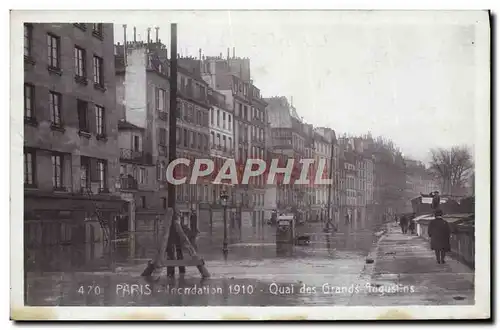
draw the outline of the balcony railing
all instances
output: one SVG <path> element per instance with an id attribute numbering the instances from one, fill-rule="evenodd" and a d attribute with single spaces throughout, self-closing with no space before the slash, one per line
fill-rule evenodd
<path id="1" fill-rule="evenodd" d="M 151 164 L 152 162 L 152 157 L 150 153 L 148 153 L 141 151 L 130 149 L 121 148 L 120 151 L 120 160 L 125 160 L 142 163 L 147 164 Z"/>
<path id="2" fill-rule="evenodd" d="M 120 185 L 121 190 L 137 190 L 138 188 L 138 184 L 136 179 L 131 176 L 120 177 L 120 181 L 121 187 Z"/>

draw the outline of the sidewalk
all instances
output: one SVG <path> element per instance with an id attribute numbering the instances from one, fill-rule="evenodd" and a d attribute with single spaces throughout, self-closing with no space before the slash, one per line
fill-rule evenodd
<path id="1" fill-rule="evenodd" d="M 380 306 L 403 305 L 467 305 L 474 304 L 474 271 L 461 263 L 448 257 L 445 264 L 437 264 L 434 253 L 430 248 L 430 243 L 422 238 L 401 233 L 401 229 L 396 224 L 388 224 L 387 233 L 382 237 L 369 257 L 374 259 L 374 263 L 366 265 L 365 269 L 357 282 L 364 288 L 360 294 L 353 294 L 349 305 L 367 305 Z"/>

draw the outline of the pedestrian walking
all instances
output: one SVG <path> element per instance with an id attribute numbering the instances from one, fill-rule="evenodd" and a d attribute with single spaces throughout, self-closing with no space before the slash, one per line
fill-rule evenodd
<path id="1" fill-rule="evenodd" d="M 415 214 L 412 214 L 409 219 L 409 223 L 408 227 L 410 235 L 414 235 L 415 233 L 416 225 L 414 220 L 415 216 Z"/>
<path id="2" fill-rule="evenodd" d="M 408 218 L 403 214 L 400 219 L 400 225 L 403 234 L 406 234 L 408 229 Z"/>
<path id="3" fill-rule="evenodd" d="M 446 252 L 450 252 L 450 235 L 451 231 L 448 222 L 443 219 L 443 213 L 440 209 L 435 212 L 435 219 L 430 222 L 428 229 L 428 234 L 431 240 L 431 249 L 435 251 L 436 260 L 438 264 L 444 264 Z"/>

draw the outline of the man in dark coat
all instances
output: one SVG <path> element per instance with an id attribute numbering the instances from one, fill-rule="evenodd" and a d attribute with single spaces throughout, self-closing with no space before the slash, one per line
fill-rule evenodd
<path id="1" fill-rule="evenodd" d="M 402 231 L 403 234 L 405 234 L 407 233 L 408 225 L 408 218 L 403 214 L 400 219 L 400 224 Z"/>
<path id="2" fill-rule="evenodd" d="M 431 240 L 431 249 L 435 251 L 436 259 L 438 264 L 442 264 L 445 263 L 445 254 L 450 251 L 450 227 L 447 221 L 443 220 L 443 213 L 440 209 L 435 212 L 435 219 L 430 222 L 428 228 L 428 234 Z"/>
<path id="3" fill-rule="evenodd" d="M 414 220 L 415 216 L 415 212 L 414 214 L 413 212 L 409 218 L 409 223 L 408 228 L 410 232 L 411 235 L 414 235 L 415 233 L 416 225 Z"/>
<path id="4" fill-rule="evenodd" d="M 435 192 L 431 194 L 432 198 L 432 209 L 434 210 L 438 210 L 440 207 L 440 196 L 438 191 L 435 191 Z"/>

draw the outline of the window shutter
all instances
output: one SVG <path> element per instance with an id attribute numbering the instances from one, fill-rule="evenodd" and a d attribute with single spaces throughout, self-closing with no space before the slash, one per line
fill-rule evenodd
<path id="1" fill-rule="evenodd" d="M 94 104 L 89 102 L 88 104 L 87 102 L 87 113 L 88 117 L 89 131 L 92 133 L 97 133 L 97 116 L 96 109 Z"/>
<path id="2" fill-rule="evenodd" d="M 155 110 L 158 110 L 159 108 L 159 88 L 155 87 L 154 86 L 155 96 Z"/>
<path id="3" fill-rule="evenodd" d="M 90 158 L 89 162 L 90 164 L 90 180 L 93 182 L 98 182 L 99 180 L 98 161 L 98 160 L 94 158 Z"/>

